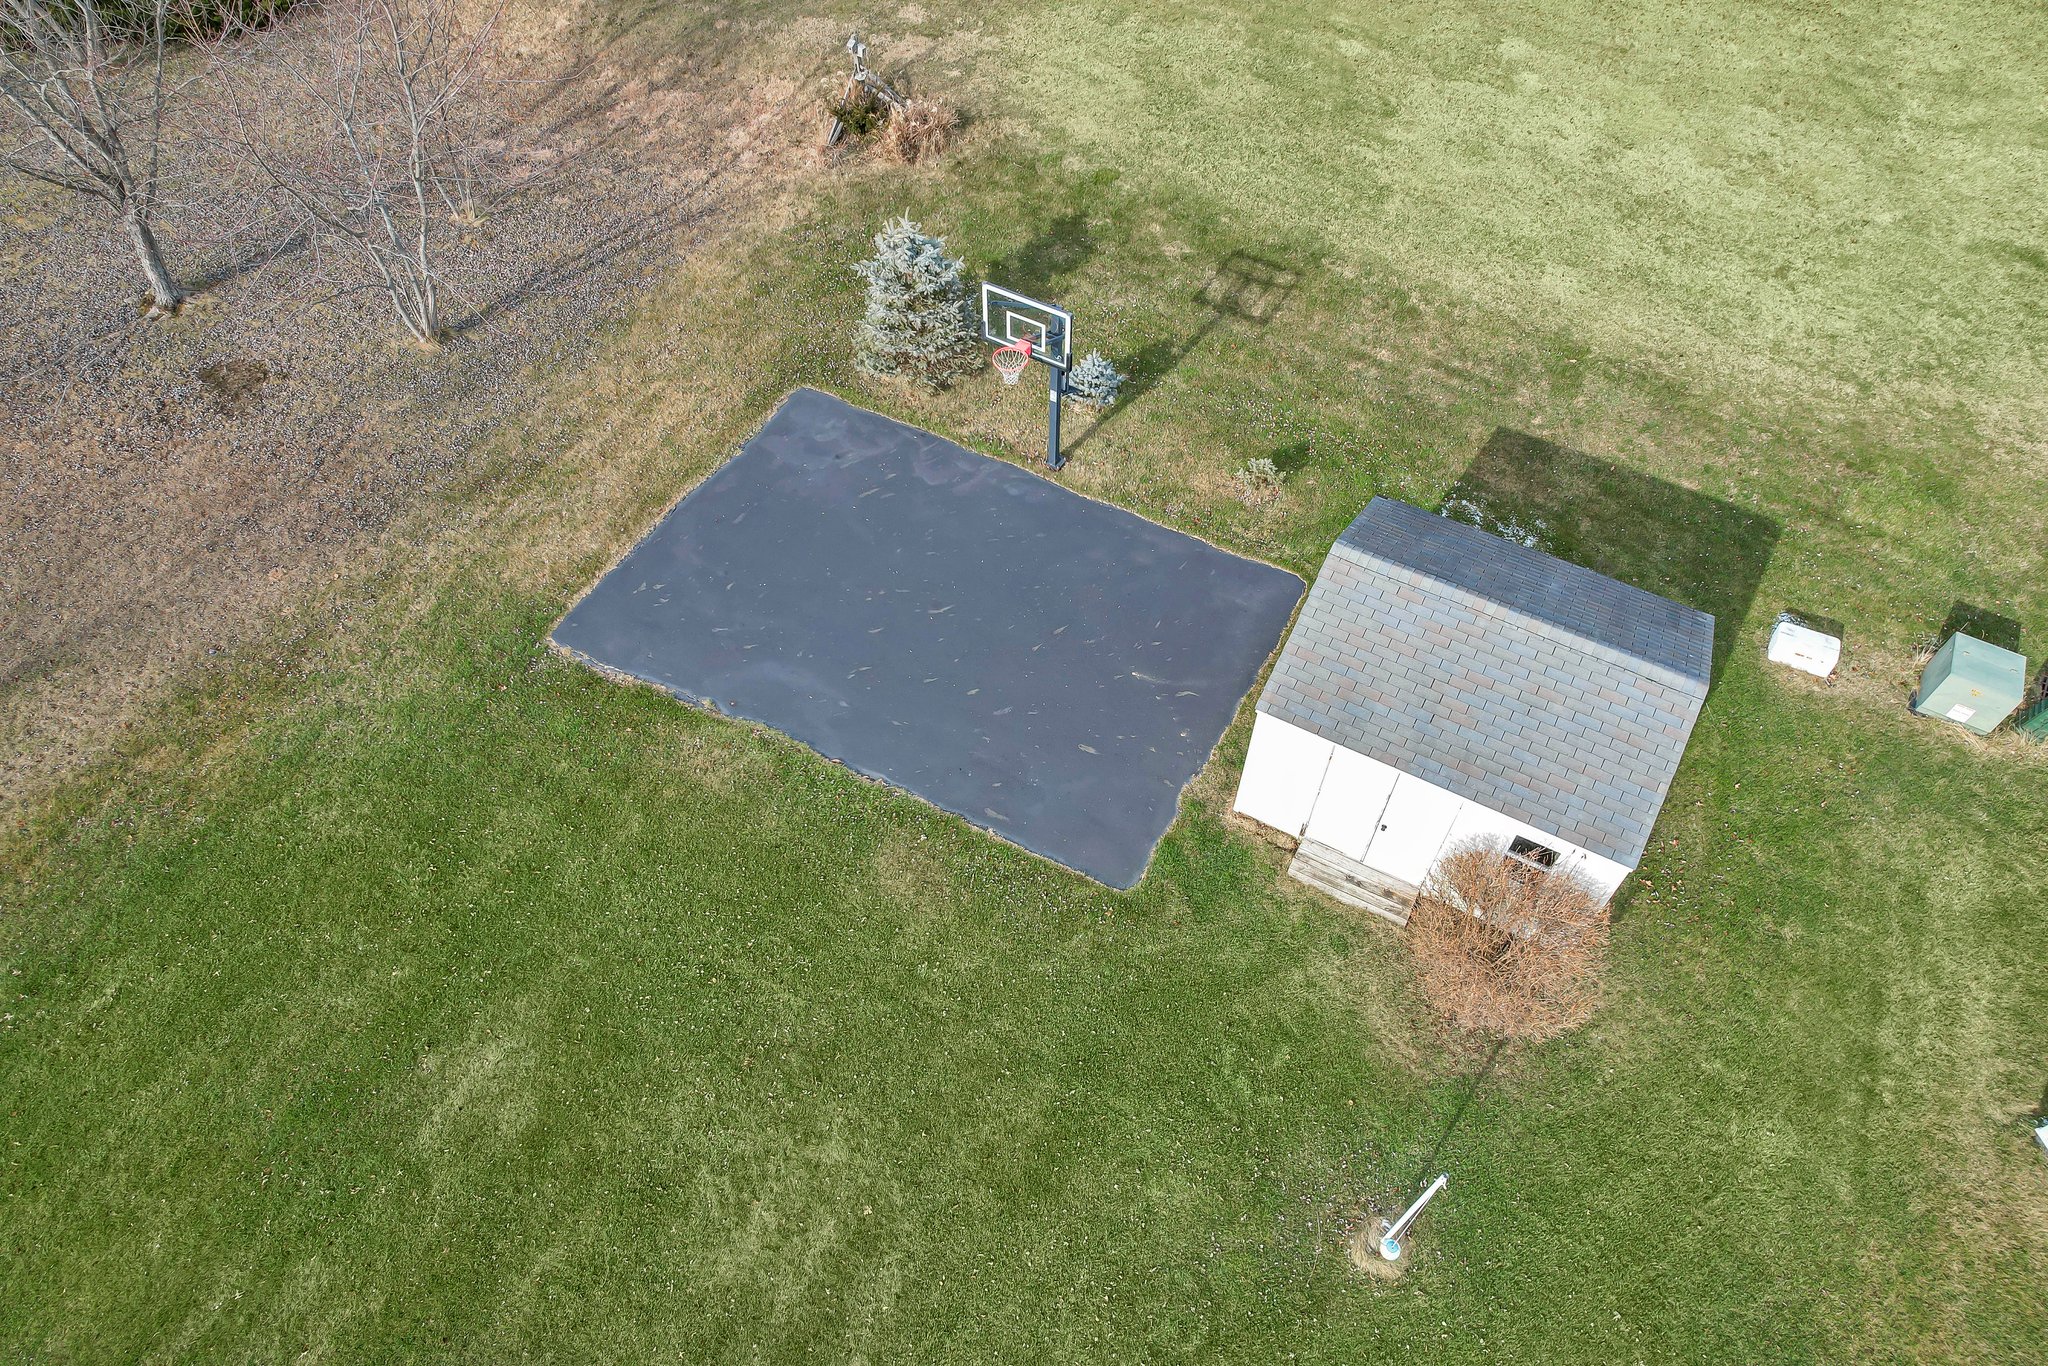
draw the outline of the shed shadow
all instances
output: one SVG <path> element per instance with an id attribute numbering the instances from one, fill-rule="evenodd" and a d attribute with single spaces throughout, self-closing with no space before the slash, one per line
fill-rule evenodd
<path id="1" fill-rule="evenodd" d="M 1940 628 L 1938 640 L 1944 642 L 1955 634 L 1962 633 L 2017 654 L 2022 653 L 2022 626 L 2016 619 L 1969 603 L 1959 601 L 1952 604 Z"/>
<path id="2" fill-rule="evenodd" d="M 1447 515 L 1711 614 L 1715 619 L 1712 677 L 1717 681 L 1753 603 L 1781 532 L 1777 522 L 1713 497 L 1525 433 L 1497 428 L 1446 496 L 1442 511 Z"/>

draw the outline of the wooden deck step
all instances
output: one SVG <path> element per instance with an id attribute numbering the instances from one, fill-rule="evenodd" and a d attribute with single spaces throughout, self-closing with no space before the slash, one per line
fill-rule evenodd
<path id="1" fill-rule="evenodd" d="M 1324 845 L 1303 840 L 1287 871 L 1292 877 L 1339 900 L 1405 927 L 1418 895 L 1418 889 L 1373 870 Z"/>

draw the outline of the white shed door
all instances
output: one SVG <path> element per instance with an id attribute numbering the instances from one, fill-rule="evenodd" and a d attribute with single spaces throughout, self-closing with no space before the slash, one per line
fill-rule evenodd
<path id="1" fill-rule="evenodd" d="M 1299 836 L 1310 815 L 1334 746 L 1331 742 L 1261 712 L 1255 716 L 1253 732 L 1240 785 L 1234 803 L 1235 810 L 1291 836 Z"/>
<path id="2" fill-rule="evenodd" d="M 1395 784 L 1363 862 L 1409 885 L 1419 886 L 1432 867 L 1463 802 L 1453 793 L 1404 773 Z"/>
<path id="3" fill-rule="evenodd" d="M 1351 859 L 1363 860 L 1399 775 L 1393 768 L 1340 746 L 1332 754 L 1304 834 L 1307 839 L 1331 848 Z"/>

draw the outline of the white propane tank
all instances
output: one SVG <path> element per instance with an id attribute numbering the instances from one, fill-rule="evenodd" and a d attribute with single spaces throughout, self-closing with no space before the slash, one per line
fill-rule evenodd
<path id="1" fill-rule="evenodd" d="M 1805 625 L 1790 615 L 1779 617 L 1770 636 L 1768 650 L 1769 660 L 1824 678 L 1831 676 L 1838 664 L 1841 652 L 1841 640 Z"/>

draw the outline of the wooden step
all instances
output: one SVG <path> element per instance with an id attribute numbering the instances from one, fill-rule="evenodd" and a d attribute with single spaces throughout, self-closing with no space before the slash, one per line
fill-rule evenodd
<path id="1" fill-rule="evenodd" d="M 1416 888 L 1375 871 L 1326 846 L 1310 841 L 1302 842 L 1288 869 L 1290 876 L 1325 893 L 1346 904 L 1363 909 L 1401 926 L 1406 924 L 1419 892 Z"/>

